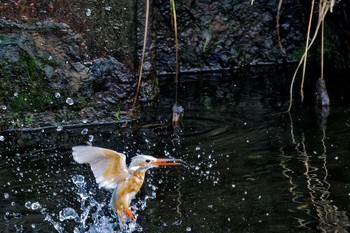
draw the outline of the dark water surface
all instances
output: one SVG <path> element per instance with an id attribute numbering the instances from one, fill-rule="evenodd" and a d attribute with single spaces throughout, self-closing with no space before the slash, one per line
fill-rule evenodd
<path id="1" fill-rule="evenodd" d="M 92 125 L 88 122 L 80 127 L 47 128 L 34 131 L 13 131 L 1 133 L 0 150 L 0 232 L 119 232 L 119 225 L 109 206 L 110 191 L 98 189 L 89 166 L 76 164 L 71 157 L 71 146 L 88 144 L 115 149 L 131 157 L 137 152 L 162 157 L 175 157 L 184 159 L 187 165 L 179 168 L 159 168 L 148 172 L 146 182 L 132 205 L 136 220 L 124 231 L 156 232 L 346 232 L 350 225 L 350 173 L 349 169 L 350 155 L 350 108 L 347 102 L 346 91 L 330 90 L 332 104 L 327 122 L 321 124 L 310 101 L 304 104 L 296 103 L 292 114 L 277 114 L 286 109 L 290 72 L 283 69 L 273 76 L 269 67 L 262 71 L 228 75 L 212 74 L 197 76 L 183 76 L 179 101 L 185 109 L 184 123 L 177 129 L 171 125 L 171 107 L 173 103 L 173 83 L 165 78 L 160 80 L 161 93 L 158 107 L 147 107 L 145 117 L 138 122 L 125 126 L 118 124 Z"/>

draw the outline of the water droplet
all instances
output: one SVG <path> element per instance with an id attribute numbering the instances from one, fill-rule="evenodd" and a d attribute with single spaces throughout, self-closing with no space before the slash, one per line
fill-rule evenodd
<path id="1" fill-rule="evenodd" d="M 57 97 L 57 99 L 61 97 L 61 94 L 58 92 L 57 91 L 54 95 L 56 99 Z"/>
<path id="2" fill-rule="evenodd" d="M 33 229 L 36 228 L 35 224 L 31 224 L 31 226 Z"/>
<path id="3" fill-rule="evenodd" d="M 31 208 L 32 210 L 36 210 L 40 208 L 41 208 L 41 206 L 39 202 L 35 202 L 31 204 Z"/>
<path id="4" fill-rule="evenodd" d="M 89 16 L 87 17 L 91 16 L 91 9 L 87 9 L 86 12 L 86 16 Z"/>
<path id="5" fill-rule="evenodd" d="M 26 203 L 25 201 L 25 206 L 27 209 L 31 209 L 31 204 L 33 204 L 29 201 L 27 201 Z"/>
<path id="6" fill-rule="evenodd" d="M 63 126 L 59 125 L 58 127 L 57 125 L 56 131 L 58 131 L 58 132 L 63 130 Z"/>
<path id="7" fill-rule="evenodd" d="M 1 107 L 2 110 L 7 110 L 7 106 L 3 105 Z"/>
<path id="8" fill-rule="evenodd" d="M 82 118 L 82 121 L 85 125 L 88 121 L 88 119 L 84 118 L 83 120 Z"/>
<path id="9" fill-rule="evenodd" d="M 186 227 L 186 231 L 188 231 L 188 232 L 192 230 L 191 227 Z"/>
<path id="10" fill-rule="evenodd" d="M 84 176 L 80 175 L 75 175 L 77 176 L 73 176 L 72 179 L 73 183 L 78 186 L 81 187 L 85 184 L 85 181 Z"/>
<path id="11" fill-rule="evenodd" d="M 16 91 L 14 94 L 14 97 L 18 97 L 18 93 Z"/>
<path id="12" fill-rule="evenodd" d="M 66 103 L 69 105 L 73 105 L 74 104 L 74 100 L 71 98 L 69 96 L 66 100 Z"/>
<path id="13" fill-rule="evenodd" d="M 110 6 L 106 6 L 105 9 L 106 11 L 110 11 L 112 7 Z"/>
<path id="14" fill-rule="evenodd" d="M 234 184 L 232 184 L 232 188 L 235 188 L 237 186 Z"/>
<path id="15" fill-rule="evenodd" d="M 81 132 L 82 135 L 86 135 L 88 133 L 88 129 L 86 128 L 84 128 Z"/>
<path id="16" fill-rule="evenodd" d="M 7 199 L 9 198 L 9 194 L 8 193 L 4 193 L 4 198 Z"/>
<path id="17" fill-rule="evenodd" d="M 91 142 L 93 142 L 94 138 L 94 136 L 93 135 L 89 135 L 88 141 Z"/>
<path id="18" fill-rule="evenodd" d="M 53 58 L 54 57 L 50 56 L 49 55 L 48 60 L 52 60 Z"/>
<path id="19" fill-rule="evenodd" d="M 197 151 L 201 149 L 198 145 L 195 149 Z"/>
<path id="20" fill-rule="evenodd" d="M 15 206 L 16 203 L 15 202 L 11 202 L 11 206 Z"/>
<path id="21" fill-rule="evenodd" d="M 0 141 L 3 141 L 1 142 L 5 141 L 5 137 L 1 135 L 0 137 Z"/>
<path id="22" fill-rule="evenodd" d="M 59 212 L 59 217 L 60 221 L 63 221 L 69 219 L 73 219 L 78 222 L 79 221 L 79 217 L 75 210 L 72 208 L 68 207 L 64 209 Z"/>
<path id="23" fill-rule="evenodd" d="M 338 160 L 339 157 L 337 156 L 336 155 L 335 160 Z"/>

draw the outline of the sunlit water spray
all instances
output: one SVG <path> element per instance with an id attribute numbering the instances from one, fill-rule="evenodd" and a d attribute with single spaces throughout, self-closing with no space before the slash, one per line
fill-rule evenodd
<path id="1" fill-rule="evenodd" d="M 77 199 L 80 204 L 80 208 L 65 207 L 57 213 L 52 213 L 38 202 L 32 202 L 28 201 L 25 203 L 25 207 L 30 210 L 39 211 L 44 216 L 44 220 L 50 223 L 58 233 L 62 233 L 67 232 L 68 228 L 73 230 L 72 225 L 74 228 L 74 233 L 83 232 L 97 233 L 108 232 L 142 232 L 142 227 L 137 222 L 138 213 L 134 215 L 135 219 L 128 222 L 121 230 L 120 228 L 117 216 L 115 214 L 111 209 L 109 205 L 109 200 L 105 202 L 99 202 L 94 197 L 95 193 L 87 189 L 84 176 L 80 175 L 74 175 L 71 180 L 76 187 L 76 191 Z M 133 211 L 141 211 L 146 208 L 148 199 L 154 199 L 156 196 L 156 187 L 151 184 L 147 185 L 152 189 L 151 195 L 147 195 L 141 200 L 136 201 L 132 206 Z"/>

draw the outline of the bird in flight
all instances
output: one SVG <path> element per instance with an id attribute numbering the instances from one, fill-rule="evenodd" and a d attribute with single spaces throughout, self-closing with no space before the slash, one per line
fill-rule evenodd
<path id="1" fill-rule="evenodd" d="M 124 224 L 124 217 L 125 215 L 131 220 L 135 219 L 130 208 L 131 201 L 135 196 L 142 186 L 145 176 L 145 174 L 148 169 L 160 166 L 172 166 L 181 165 L 182 159 L 157 158 L 147 155 L 138 155 L 132 158 L 128 168 L 126 164 L 126 157 L 124 154 L 105 148 L 90 146 L 76 146 L 72 148 L 72 154 L 75 161 L 81 164 L 86 163 L 90 165 L 99 187 L 103 187 L 107 189 L 114 189 L 110 204 L 113 210 L 117 213 L 121 228 Z"/>

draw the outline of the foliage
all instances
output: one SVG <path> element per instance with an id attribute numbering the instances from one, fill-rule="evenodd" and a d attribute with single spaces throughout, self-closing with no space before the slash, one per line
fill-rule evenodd
<path id="1" fill-rule="evenodd" d="M 119 106 L 114 113 L 113 115 L 116 120 L 120 120 L 121 118 L 121 114 Z"/>

